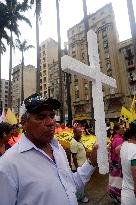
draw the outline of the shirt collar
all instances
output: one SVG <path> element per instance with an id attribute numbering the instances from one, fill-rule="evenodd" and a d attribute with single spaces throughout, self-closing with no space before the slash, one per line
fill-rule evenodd
<path id="1" fill-rule="evenodd" d="M 19 143 L 19 151 L 20 153 L 23 152 L 31 150 L 31 149 L 40 150 L 40 149 L 35 146 L 25 135 L 24 132 L 21 136 L 21 137 L 18 143 Z M 54 147 L 59 148 L 58 140 L 54 138 L 53 138 L 50 144 L 53 146 L 56 146 Z"/>

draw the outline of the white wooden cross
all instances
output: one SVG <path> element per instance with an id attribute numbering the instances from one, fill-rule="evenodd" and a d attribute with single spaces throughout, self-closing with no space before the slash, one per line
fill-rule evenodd
<path id="1" fill-rule="evenodd" d="M 62 70 L 68 73 L 70 73 L 78 76 L 88 80 L 88 81 L 92 81 L 92 94 L 94 111 L 95 127 L 96 143 L 99 144 L 99 148 L 97 152 L 97 160 L 99 168 L 99 173 L 104 174 L 108 173 L 109 169 L 108 158 L 107 148 L 106 135 L 107 135 L 106 130 L 105 118 L 104 105 L 103 99 L 102 84 L 105 84 L 110 86 L 111 87 L 116 88 L 116 80 L 108 76 L 107 76 L 100 71 L 99 57 L 98 51 L 97 36 L 94 31 L 90 30 L 87 35 L 88 47 L 88 52 L 89 56 L 90 66 L 86 65 L 75 59 L 71 57 L 66 55 L 61 58 Z"/>

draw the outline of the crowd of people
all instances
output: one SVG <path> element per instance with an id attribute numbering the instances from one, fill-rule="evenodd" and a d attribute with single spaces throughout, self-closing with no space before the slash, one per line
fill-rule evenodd
<path id="1" fill-rule="evenodd" d="M 115 203 L 123 205 L 135 205 L 136 203 L 136 119 L 129 124 L 129 128 L 126 128 L 126 124 L 122 121 L 114 125 L 113 129 L 111 129 L 108 123 L 107 136 L 111 138 L 111 142 L 108 146 L 109 156 L 109 184 L 107 190 L 109 194 L 110 197 L 112 197 Z"/>
<path id="2" fill-rule="evenodd" d="M 84 125 L 75 123 L 73 127 L 66 125 L 56 123 L 54 119 L 56 110 L 60 108 L 60 104 L 58 100 L 52 99 L 42 99 L 39 95 L 35 94 L 25 99 L 25 107 L 26 109 L 22 116 L 20 125 L 10 125 L 9 123 L 5 122 L 0 123 L 0 184 L 3 184 L 0 187 L 0 204 L 3 205 L 46 205 L 50 205 L 54 204 L 58 205 L 62 204 L 67 205 L 77 205 L 79 201 L 85 203 L 89 201 L 85 193 L 85 185 L 90 179 L 97 165 L 97 150 L 99 145 L 94 146 L 88 157 L 85 148 L 81 140 L 82 134 L 89 135 L 92 131 L 86 122 Z M 136 120 L 130 123 L 130 125 L 128 129 L 123 122 L 116 123 L 112 129 L 109 122 L 107 125 L 107 137 L 111 140 L 107 145 L 109 156 L 109 183 L 107 186 L 107 192 L 112 199 L 117 203 L 123 205 L 136 205 Z M 54 137 L 54 134 L 64 129 L 68 131 L 73 131 L 73 138 L 70 143 L 70 147 L 62 147 Z"/>

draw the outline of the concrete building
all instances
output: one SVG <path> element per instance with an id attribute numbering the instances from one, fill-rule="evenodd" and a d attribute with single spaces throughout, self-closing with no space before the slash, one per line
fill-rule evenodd
<path id="1" fill-rule="evenodd" d="M 17 66 L 13 68 L 12 78 L 13 76 L 12 83 L 12 108 L 13 108 L 15 112 L 17 112 L 19 111 L 21 95 L 21 87 L 22 83 L 21 76 L 21 65 L 17 65 Z M 23 75 L 24 83 L 23 81 L 24 89 L 24 99 L 28 97 L 30 95 L 36 92 L 36 71 L 35 67 L 31 65 L 26 65 L 28 66 L 24 66 Z"/>
<path id="2" fill-rule="evenodd" d="M 42 96 L 46 96 L 48 94 L 49 96 L 49 89 L 50 85 L 49 78 L 49 65 L 52 64 L 53 64 L 53 62 L 57 61 L 58 57 L 58 43 L 54 40 L 51 38 L 50 38 L 46 40 L 40 45 L 40 67 L 41 71 L 40 84 L 40 88 Z"/>
<path id="3" fill-rule="evenodd" d="M 8 94 L 9 84 L 9 80 L 1 79 L 1 97 L 2 105 L 2 109 L 7 110 L 8 106 Z"/>
<path id="4" fill-rule="evenodd" d="M 103 86 L 104 97 L 106 118 L 114 119 L 119 117 L 122 105 L 129 107 L 129 100 L 127 96 L 129 95 L 129 91 L 126 85 L 125 79 L 127 79 L 127 73 L 121 56 L 121 52 L 119 50 L 119 42 L 114 13 L 112 6 L 112 4 L 107 4 L 102 8 L 88 17 L 89 24 L 89 28 L 94 30 L 97 34 L 98 40 L 99 51 L 101 70 L 103 73 L 116 79 L 117 83 L 117 89 L 112 89 L 106 86 Z M 88 81 L 80 78 L 76 76 L 72 76 L 72 81 L 71 90 L 73 113 L 75 119 L 91 119 L 91 111 L 90 92 L 89 85 Z M 69 29 L 68 33 L 69 55 L 79 60 L 84 63 L 87 63 L 87 46 L 85 35 L 84 23 L 82 20 L 81 22 Z"/>
<path id="5" fill-rule="evenodd" d="M 129 90 L 129 96 L 127 97 L 131 98 L 131 97 L 136 94 L 136 70 L 134 62 L 134 49 L 132 39 L 127 39 L 127 40 L 120 42 L 119 47 L 119 51 L 120 49 L 121 56 L 123 60 L 124 66 L 126 69 L 127 74 L 127 78 L 125 82 L 125 83 Z"/>
<path id="6" fill-rule="evenodd" d="M 60 99 L 59 84 L 59 73 L 58 62 L 56 61 L 49 65 L 48 80 L 49 78 L 48 91 L 48 96 L 53 98 Z M 67 106 L 67 97 L 66 82 L 66 75 L 67 74 L 63 73 L 63 77 L 62 81 L 63 85 L 63 92 L 64 104 L 64 108 L 65 120 L 67 120 L 67 115 L 68 111 Z M 58 112 L 57 110 L 56 115 L 59 116 L 59 111 Z"/>

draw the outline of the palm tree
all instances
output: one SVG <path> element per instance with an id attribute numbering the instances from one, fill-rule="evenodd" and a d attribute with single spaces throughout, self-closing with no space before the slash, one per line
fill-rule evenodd
<path id="1" fill-rule="evenodd" d="M 32 45 L 28 45 L 28 44 L 27 40 L 23 40 L 23 42 L 22 42 L 18 39 L 16 39 L 16 46 L 20 51 L 22 55 L 22 61 L 21 65 L 22 63 L 21 70 L 21 105 L 23 103 L 24 99 L 24 92 L 23 77 L 24 63 L 24 52 L 28 51 L 30 49 L 35 47 Z"/>
<path id="2" fill-rule="evenodd" d="M 37 47 L 36 45 L 37 51 L 37 74 L 36 87 L 36 91 L 39 95 L 40 93 L 40 53 L 39 38 L 39 23 L 40 19 L 41 7 L 41 0 L 30 0 L 30 2 L 32 5 L 35 4 L 35 8 L 36 20 L 36 43 Z"/>
<path id="3" fill-rule="evenodd" d="M 23 0 L 25 1 L 21 3 L 16 0 L 5 0 L 6 9 L 6 13 L 9 19 L 9 22 L 8 27 L 10 31 L 11 34 L 10 39 L 11 37 L 10 48 L 10 54 L 9 71 L 9 86 L 8 101 L 8 105 L 11 109 L 11 79 L 12 63 L 12 55 L 13 39 L 13 32 L 15 33 L 18 38 L 20 34 L 18 21 L 22 21 L 26 22 L 30 27 L 31 25 L 31 24 L 28 18 L 25 17 L 22 13 L 23 13 L 29 9 L 31 7 L 28 4 L 28 0 Z"/>
<path id="4" fill-rule="evenodd" d="M 8 24 L 8 20 L 5 10 L 5 3 L 4 5 L 1 1 L 0 4 L 0 115 L 2 111 L 1 93 L 1 57 L 3 53 L 4 52 L 6 51 L 6 47 L 2 41 L 3 37 L 5 40 L 6 38 L 8 45 L 10 41 L 9 35 L 8 37 L 6 30 L 5 32 L 5 28 L 6 28 Z"/>
<path id="5" fill-rule="evenodd" d="M 56 0 L 56 4 L 57 16 L 57 26 L 58 42 L 58 60 L 59 76 L 59 85 L 60 99 L 59 99 L 61 103 L 60 114 L 60 122 L 64 122 L 64 103 L 63 88 L 63 84 L 62 80 L 63 78 L 61 66 L 61 41 L 60 28 L 60 24 L 59 9 L 59 0 Z"/>
<path id="6" fill-rule="evenodd" d="M 134 57 L 135 69 L 136 67 L 136 26 L 135 17 L 134 13 L 132 0 L 127 0 L 128 13 L 129 17 L 131 31 L 133 44 L 134 50 Z"/>

